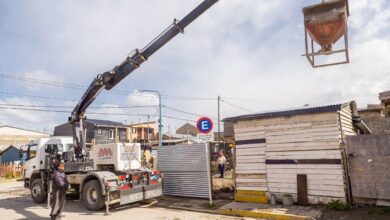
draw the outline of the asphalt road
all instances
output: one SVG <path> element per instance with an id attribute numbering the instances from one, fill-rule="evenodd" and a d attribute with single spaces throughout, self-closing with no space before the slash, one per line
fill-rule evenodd
<path id="1" fill-rule="evenodd" d="M 103 211 L 99 212 L 92 212 L 87 210 L 82 203 L 78 201 L 68 200 L 64 210 L 65 219 L 99 220 L 116 219 L 135 219 L 139 220 L 144 219 L 167 220 L 180 220 L 205 219 L 210 220 L 217 219 L 224 220 L 243 219 L 233 217 L 209 214 L 194 212 L 169 209 L 164 208 L 150 207 L 137 205 L 118 207 L 111 210 L 112 214 L 109 216 L 105 216 Z M 10 183 L 0 183 L 0 219 L 8 220 L 15 219 L 49 219 L 50 209 L 47 209 L 45 204 L 41 205 L 35 204 L 30 197 L 28 191 L 24 190 L 21 182 L 12 182 Z"/>

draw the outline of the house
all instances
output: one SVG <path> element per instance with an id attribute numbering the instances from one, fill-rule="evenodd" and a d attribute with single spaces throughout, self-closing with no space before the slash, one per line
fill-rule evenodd
<path id="1" fill-rule="evenodd" d="M 20 161 L 19 154 L 19 149 L 17 147 L 10 145 L 12 146 L 10 146 L 2 151 L 1 153 L 0 151 L 0 164 L 8 163 L 11 162 Z"/>
<path id="2" fill-rule="evenodd" d="M 133 124 L 127 126 L 130 128 L 129 134 L 130 140 L 132 142 L 147 141 L 154 140 L 156 137 L 156 132 L 158 129 L 155 121 L 151 122 L 148 122 Z"/>
<path id="3" fill-rule="evenodd" d="M 121 123 L 105 120 L 89 119 L 84 120 L 84 126 L 86 137 L 86 144 L 88 148 L 96 144 L 103 144 L 119 142 L 129 142 L 128 133 L 129 135 L 129 128 L 125 125 Z M 54 136 L 72 136 L 72 127 L 70 123 L 65 123 L 55 127 L 54 132 Z"/>
<path id="4" fill-rule="evenodd" d="M 390 115 L 389 113 L 390 111 L 390 91 L 388 91 L 379 94 L 379 100 L 382 102 L 379 104 L 369 104 L 366 108 L 360 109 L 358 110 L 359 114 L 359 115 L 362 119 L 372 131 L 373 134 L 390 134 L 390 117 L 386 117 L 386 115 Z"/>
<path id="5" fill-rule="evenodd" d="M 51 135 L 50 134 L 42 132 L 35 131 L 22 128 L 15 127 L 6 125 L 2 125 L 4 126 L 0 126 L 0 151 L 1 151 L 7 148 L 12 145 L 13 146 L 18 146 L 23 145 L 30 142 L 32 140 L 34 140 L 43 137 L 48 137 Z"/>
<path id="6" fill-rule="evenodd" d="M 176 134 L 189 135 L 193 136 L 197 136 L 198 132 L 199 133 L 196 127 L 193 125 L 189 123 L 187 123 L 185 124 L 176 130 Z"/>
<path id="7" fill-rule="evenodd" d="M 382 112 L 382 116 L 387 117 L 385 118 L 390 118 L 390 91 L 386 91 L 379 94 L 379 99 L 381 102 Z"/>
<path id="8" fill-rule="evenodd" d="M 283 195 L 288 194 L 296 201 L 300 198 L 300 202 L 304 200 L 311 204 L 327 203 L 333 200 L 347 201 L 350 197 L 345 149 L 345 139 L 347 135 L 354 135 L 371 132 L 358 115 L 355 102 L 317 107 L 305 107 L 287 110 L 266 112 L 255 114 L 238 116 L 224 119 L 223 122 L 232 122 L 234 129 L 236 164 L 235 176 L 237 193 L 234 198 L 238 201 L 255 201 L 265 204 L 272 194 L 279 200 Z M 306 187 L 307 191 L 298 191 Z"/>

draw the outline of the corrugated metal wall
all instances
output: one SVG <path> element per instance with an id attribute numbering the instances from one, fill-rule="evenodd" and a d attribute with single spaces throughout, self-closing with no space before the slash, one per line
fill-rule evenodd
<path id="1" fill-rule="evenodd" d="M 208 146 L 204 144 L 195 144 L 191 145 L 176 145 L 159 147 L 157 155 L 158 161 L 158 168 L 163 174 L 163 191 L 164 195 L 168 195 L 203 198 L 210 198 L 211 194 L 210 157 Z"/>

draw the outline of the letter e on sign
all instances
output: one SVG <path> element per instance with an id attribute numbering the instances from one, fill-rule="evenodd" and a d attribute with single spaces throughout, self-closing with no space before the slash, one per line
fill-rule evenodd
<path id="1" fill-rule="evenodd" d="M 198 119 L 196 125 L 197 128 L 200 133 L 205 134 L 209 133 L 212 129 L 213 127 L 213 123 L 211 119 L 207 117 L 202 117 Z"/>

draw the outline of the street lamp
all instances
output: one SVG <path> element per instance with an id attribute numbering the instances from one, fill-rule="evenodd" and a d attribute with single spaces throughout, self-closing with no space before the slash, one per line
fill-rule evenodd
<path id="1" fill-rule="evenodd" d="M 159 91 L 155 90 L 142 90 L 139 92 L 145 92 L 154 93 L 158 94 L 159 100 L 159 121 L 158 119 L 159 125 L 159 147 L 163 146 L 162 145 L 162 110 L 161 105 L 162 107 L 161 100 L 161 95 Z"/>

